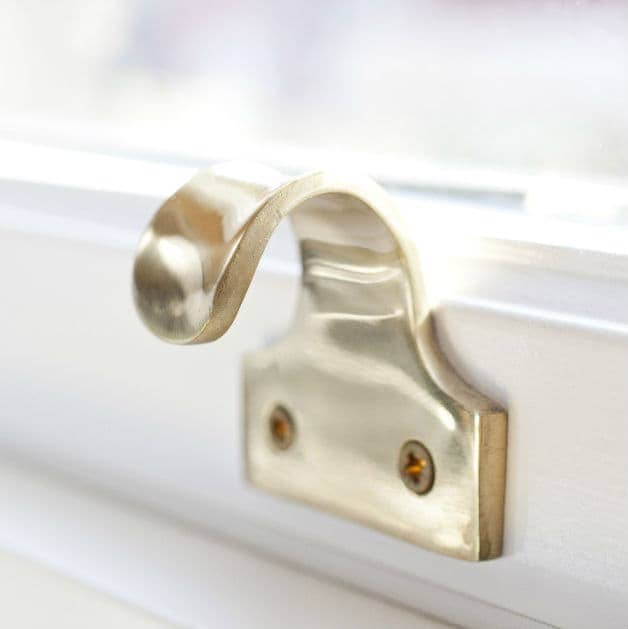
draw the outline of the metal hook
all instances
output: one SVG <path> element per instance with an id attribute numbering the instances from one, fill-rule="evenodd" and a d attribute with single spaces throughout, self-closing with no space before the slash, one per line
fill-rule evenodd
<path id="1" fill-rule="evenodd" d="M 213 341 L 225 333 L 235 318 L 268 241 L 280 221 L 290 213 L 304 214 L 312 207 L 312 200 L 319 207 L 325 204 L 326 241 L 361 248 L 379 255 L 388 253 L 386 264 L 404 271 L 408 292 L 408 314 L 418 326 L 428 314 L 413 244 L 404 235 L 399 220 L 386 193 L 372 181 L 363 177 L 316 173 L 289 180 L 274 171 L 257 165 L 226 164 L 199 173 L 164 203 L 154 217 L 141 239 L 134 267 L 134 292 L 137 309 L 146 326 L 163 340 L 183 344 Z"/>
<path id="2" fill-rule="evenodd" d="M 283 218 L 290 213 L 299 242 L 303 269 L 301 299 L 293 330 L 275 346 L 247 357 L 245 368 L 245 405 L 248 476 L 258 485 L 323 506 L 432 549 L 468 559 L 496 557 L 501 553 L 507 414 L 461 379 L 440 350 L 424 292 L 417 254 L 385 192 L 370 179 L 320 172 L 292 179 L 261 167 L 227 165 L 201 172 L 162 205 L 141 239 L 134 269 L 134 294 L 138 312 L 149 329 L 162 339 L 176 343 L 199 343 L 217 340 L 233 323 L 270 236 Z M 277 449 L 277 419 L 269 429 L 279 407 L 291 437 Z M 407 458 L 414 448 L 420 455 L 409 468 Z"/>

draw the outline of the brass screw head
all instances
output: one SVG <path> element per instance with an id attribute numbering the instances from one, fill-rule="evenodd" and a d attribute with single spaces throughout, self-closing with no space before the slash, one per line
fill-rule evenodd
<path id="1" fill-rule="evenodd" d="M 280 406 L 276 406 L 271 413 L 269 421 L 270 432 L 274 444 L 280 449 L 285 450 L 293 443 L 295 436 L 295 427 L 293 419 L 286 409 Z"/>
<path id="2" fill-rule="evenodd" d="M 430 453 L 424 445 L 418 441 L 414 440 L 410 440 L 403 445 L 399 453 L 398 464 L 399 473 L 406 487 L 415 493 L 422 495 L 427 493 L 431 490 L 434 480 L 434 464 Z"/>

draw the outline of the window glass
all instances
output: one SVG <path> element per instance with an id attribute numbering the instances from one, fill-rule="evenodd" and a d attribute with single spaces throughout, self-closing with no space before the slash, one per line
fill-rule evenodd
<path id="1" fill-rule="evenodd" d="M 270 0 L 262 2 L 203 0 L 21 0 L 0 5 L 0 127 L 5 136 L 66 136 L 84 144 L 97 137 L 121 148 L 142 148 L 163 154 L 241 155 L 287 149 L 311 152 L 363 154 L 453 167 L 579 177 L 624 183 L 628 170 L 628 4 L 619 2 L 473 2 L 433 0 L 336 1 Z"/>

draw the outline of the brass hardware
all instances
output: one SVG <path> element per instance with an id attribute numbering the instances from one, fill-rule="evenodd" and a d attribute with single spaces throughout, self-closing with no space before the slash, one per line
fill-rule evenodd
<path id="1" fill-rule="evenodd" d="M 273 441 L 277 447 L 283 450 L 289 448 L 293 441 L 295 436 L 295 427 L 293 419 L 287 411 L 282 406 L 276 406 L 273 410 L 270 417 L 270 430 Z"/>
<path id="2" fill-rule="evenodd" d="M 245 456 L 249 480 L 258 486 L 333 511 L 432 550 L 465 559 L 487 559 L 501 555 L 507 420 L 505 411 L 461 380 L 440 350 L 423 287 L 416 250 L 385 192 L 369 179 L 320 172 L 290 180 L 262 168 L 225 166 L 201 172 L 163 204 L 142 237 L 134 268 L 134 294 L 139 314 L 148 327 L 163 340 L 179 343 L 199 343 L 218 339 L 233 322 L 270 235 L 289 212 L 300 247 L 303 271 L 300 300 L 292 330 L 275 345 L 246 356 L 244 366 Z M 271 423 L 277 408 L 290 409 L 298 419 L 298 436 L 295 440 L 295 424 Z M 399 446 L 409 441 L 414 458 L 400 458 Z M 279 448 L 287 434 L 290 447 Z"/>
<path id="3" fill-rule="evenodd" d="M 410 440 L 403 445 L 400 451 L 398 466 L 400 475 L 406 487 L 417 494 L 422 495 L 428 493 L 432 488 L 435 474 L 433 461 L 429 450 L 421 443 L 415 440 Z"/>

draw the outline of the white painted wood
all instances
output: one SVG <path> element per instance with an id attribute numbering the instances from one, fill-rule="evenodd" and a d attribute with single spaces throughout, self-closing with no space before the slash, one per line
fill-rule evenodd
<path id="1" fill-rule="evenodd" d="M 62 627 L 66 629 L 110 629 L 114 626 L 118 629 L 165 629 L 174 627 L 169 623 L 150 616 L 142 610 L 126 605 L 83 584 L 55 573 L 33 562 L 0 551 L 0 581 L 2 585 L 0 596 L 0 621 L 2 626 L 14 629 L 48 629 L 52 627 Z"/>
<path id="2" fill-rule="evenodd" d="M 554 226 L 535 244 L 532 232 L 520 241 L 515 236 L 522 217 L 497 217 L 479 208 L 470 222 L 459 207 L 440 207 L 437 220 L 429 212 L 430 200 L 405 205 L 406 217 L 423 249 L 428 288 L 437 306 L 437 328 L 447 352 L 469 380 L 510 409 L 505 557 L 480 565 L 439 556 L 331 516 L 260 493 L 244 484 L 241 475 L 238 366 L 243 353 L 268 341 L 288 326 L 297 281 L 288 247 L 280 234 L 233 330 L 216 345 L 185 348 L 166 346 L 151 338 L 136 318 L 129 295 L 133 240 L 157 202 L 150 194 L 82 191 L 67 184 L 17 182 L 13 179 L 0 182 L 10 201 L 0 211 L 1 280 L 4 298 L 0 324 L 5 332 L 0 363 L 0 392 L 3 402 L 0 447 L 3 452 L 197 526 L 451 622 L 476 627 L 531 626 L 539 622 L 569 627 L 625 627 L 628 611 L 628 497 L 625 468 L 628 434 L 624 417 L 628 394 L 624 382 L 628 367 L 628 250 L 607 228 L 590 229 L 589 250 L 574 249 L 587 230 Z M 80 576 L 111 592 L 111 578 L 103 565 Z M 72 562 L 50 551 L 48 561 L 69 571 Z M 33 545 L 32 556 L 46 555 L 46 545 Z M 129 586 L 128 600 L 146 604 Z"/>
<path id="3" fill-rule="evenodd" d="M 0 492 L 13 499 L 2 508 L 4 517 L 0 523 L 0 543 L 24 555 L 35 556 L 73 579 L 43 570 L 39 565 L 0 552 L 0 578 L 2 582 L 0 624 L 13 629 L 86 628 L 155 629 L 169 627 L 199 627 L 233 629 L 284 627 L 343 629 L 351 625 L 368 629 L 445 629 L 445 624 L 331 581 L 321 579 L 227 541 L 208 537 L 202 532 L 132 506 L 18 466 L 0 462 Z M 119 601 L 130 601 L 158 615 L 160 620 Z M 104 596 L 85 584 L 110 592 L 120 600 Z"/>

